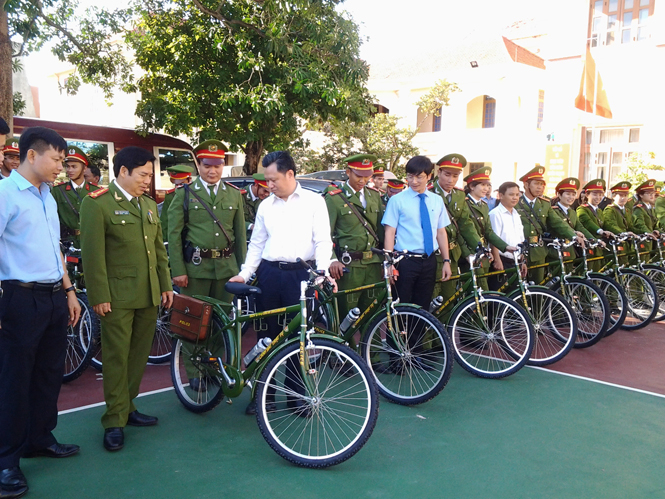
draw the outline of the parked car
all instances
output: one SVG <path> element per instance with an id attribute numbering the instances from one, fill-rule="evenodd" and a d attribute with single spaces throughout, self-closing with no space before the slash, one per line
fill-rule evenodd
<path id="1" fill-rule="evenodd" d="M 314 192 L 320 193 L 322 194 L 327 187 L 332 183 L 340 187 L 344 182 L 340 180 L 330 181 L 318 179 L 314 179 L 306 176 L 298 176 L 297 179 L 304 188 Z M 245 189 L 254 182 L 253 178 L 249 175 L 244 177 L 232 177 L 224 178 L 223 180 L 233 184 L 241 189 Z"/>
<path id="2" fill-rule="evenodd" d="M 320 171 L 302 175 L 301 177 L 304 177 L 318 179 L 338 181 L 344 181 L 348 180 L 348 176 L 345 170 L 323 170 L 325 171 Z"/>

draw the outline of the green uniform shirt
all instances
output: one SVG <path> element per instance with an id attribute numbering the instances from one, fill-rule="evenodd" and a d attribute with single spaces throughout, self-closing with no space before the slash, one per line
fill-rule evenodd
<path id="1" fill-rule="evenodd" d="M 337 253 L 336 258 L 340 259 L 344 251 L 355 252 L 370 252 L 372 247 L 379 247 L 383 245 L 384 229 L 381 223 L 383 217 L 384 209 L 379 190 L 365 187 L 363 191 L 367 207 L 363 207 L 359 197 L 359 193 L 354 193 L 352 188 L 346 183 L 342 189 L 331 189 L 326 191 L 325 200 L 329 214 L 332 238 Z M 370 263 L 379 263 L 383 260 L 377 255 L 368 253 L 369 258 L 351 261 L 350 266 L 360 266 Z M 349 206 L 350 203 L 367 222 L 379 239 L 378 242 L 365 227 Z"/>
<path id="2" fill-rule="evenodd" d="M 449 244 L 449 254 L 452 261 L 459 261 L 460 257 L 466 258 L 469 254 L 474 253 L 480 241 L 480 237 L 471 218 L 471 214 L 468 206 L 465 200 L 466 196 L 464 192 L 458 189 L 454 188 L 450 195 L 450 200 L 448 200 L 448 195 L 441 187 L 438 181 L 435 181 L 433 191 L 443 198 L 451 222 L 446 228 Z"/>
<path id="3" fill-rule="evenodd" d="M 482 239 L 483 244 L 487 244 L 487 242 L 498 248 L 500 252 L 505 252 L 508 245 L 493 231 L 489 216 L 489 208 L 486 202 L 481 199 L 480 202 L 476 202 L 471 196 L 467 195 L 466 201 L 471 215 L 471 219 L 477 232 Z M 475 253 L 475 248 L 472 249 Z"/>
<path id="4" fill-rule="evenodd" d="M 163 243 L 161 227 L 156 202 L 146 195 L 140 197 L 140 210 L 130 203 L 114 182 L 107 188 L 85 197 L 81 205 L 81 245 L 88 299 L 92 306 L 110 302 L 113 309 L 139 309 L 158 306 L 161 300 L 161 293 L 172 290 L 166 250 Z"/>
<path id="5" fill-rule="evenodd" d="M 625 232 L 633 230 L 632 217 L 632 209 L 625 207 L 623 211 L 618 205 L 614 204 L 607 206 L 603 211 L 603 228 L 615 234 L 619 234 Z"/>
<path id="6" fill-rule="evenodd" d="M 645 204 L 640 202 L 635 204 L 633 210 L 633 223 L 634 231 L 639 234 L 650 233 L 654 231 L 657 227 L 658 222 L 654 213 L 653 208 L 648 208 Z"/>
<path id="7" fill-rule="evenodd" d="M 658 222 L 658 228 L 660 229 L 665 228 L 665 197 L 661 196 L 656 198 L 654 208 L 655 215 Z"/>
<path id="8" fill-rule="evenodd" d="M 577 214 L 583 226 L 591 233 L 593 238 L 599 238 L 599 231 L 603 231 L 603 210 L 599 207 L 594 210 L 590 204 L 586 203 L 577 208 Z"/>
<path id="9" fill-rule="evenodd" d="M 244 214 L 247 233 L 250 234 L 250 227 L 255 223 L 256 215 L 259 206 L 262 200 L 258 198 L 254 199 L 252 197 L 251 186 L 248 186 L 246 194 L 243 195 L 244 205 Z"/>
<path id="10" fill-rule="evenodd" d="M 61 239 L 67 239 L 72 241 L 75 247 L 80 247 L 80 237 L 77 235 L 80 231 L 80 211 L 83 198 L 92 192 L 99 190 L 99 186 L 85 182 L 80 190 L 76 190 L 72 182 L 68 181 L 54 186 L 51 192 L 57 204 L 58 214 L 60 220 L 61 230 Z"/>
<path id="11" fill-rule="evenodd" d="M 523 195 L 516 207 L 520 215 L 524 230 L 525 238 L 531 243 L 536 243 L 547 231 L 554 237 L 572 239 L 576 236 L 574 230 L 555 213 L 549 201 L 542 198 L 537 198 L 532 209 L 529 207 L 527 198 Z M 529 249 L 529 261 L 538 261 L 545 260 L 548 254 L 548 250 L 546 246 L 536 246 Z"/>
<path id="12" fill-rule="evenodd" d="M 161 211 L 160 218 L 162 227 L 163 239 L 166 243 L 168 240 L 168 209 L 175 195 L 175 189 L 174 189 L 167 192 L 163 201 Z"/>
<path id="13" fill-rule="evenodd" d="M 186 190 L 182 187 L 176 190 L 174 199 L 169 208 L 169 254 L 173 276 L 186 275 L 193 278 L 222 280 L 237 275 L 246 256 L 247 246 L 243 199 L 240 191 L 224 182 L 220 182 L 213 204 L 208 189 L 200 177 L 190 185 L 189 205 L 188 214 L 189 218 L 187 239 L 196 247 L 203 249 L 212 249 L 223 250 L 235 243 L 234 255 L 228 258 L 203 258 L 199 266 L 184 261 L 181 234 L 185 226 L 183 205 Z M 194 192 L 208 205 L 225 229 L 230 239 L 230 242 L 202 204 L 193 196 Z"/>
<path id="14" fill-rule="evenodd" d="M 579 219 L 576 211 L 571 207 L 568 208 L 567 212 L 562 209 L 560 205 L 557 204 L 552 206 L 554 213 L 562 218 L 574 231 L 578 231 L 583 233 L 587 238 L 595 239 L 597 237 L 586 229 Z"/>

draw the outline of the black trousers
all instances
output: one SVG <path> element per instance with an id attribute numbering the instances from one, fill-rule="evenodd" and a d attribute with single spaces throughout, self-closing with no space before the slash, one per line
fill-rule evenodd
<path id="1" fill-rule="evenodd" d="M 499 290 L 505 283 L 511 274 L 499 274 L 488 278 L 488 285 L 490 290 L 495 291 Z M 515 265 L 514 259 L 505 257 L 500 255 L 501 262 L 503 263 L 504 270 L 513 269 Z M 510 289 L 503 291 L 512 291 Z"/>
<path id="2" fill-rule="evenodd" d="M 68 308 L 66 294 L 62 289 L 54 293 L 50 291 L 37 291 L 2 282 L 4 294 L 0 301 L 0 470 L 20 465 L 19 460 L 23 455 L 52 445 L 57 442 L 52 433 L 57 423 L 57 402 L 62 382 L 67 341 Z"/>
<path id="3" fill-rule="evenodd" d="M 395 285 L 396 291 L 401 303 L 411 303 L 416 304 L 428 311 L 431 302 L 435 284 L 437 263 L 435 253 L 426 258 L 409 257 L 405 258 L 397 264 L 399 275 Z"/>

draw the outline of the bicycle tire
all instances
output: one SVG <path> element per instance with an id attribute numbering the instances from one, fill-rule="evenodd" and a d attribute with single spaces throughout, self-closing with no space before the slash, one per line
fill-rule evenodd
<path id="1" fill-rule="evenodd" d="M 477 305 L 475 296 L 470 296 L 455 308 L 448 325 L 457 362 L 470 373 L 483 378 L 499 379 L 515 373 L 525 365 L 531 354 L 534 344 L 534 330 L 526 311 L 511 299 L 504 296 L 490 294 L 481 296 Z"/>
<path id="2" fill-rule="evenodd" d="M 647 264 L 642 267 L 642 273 L 654 283 L 659 297 L 659 306 L 656 315 L 651 320 L 651 322 L 658 322 L 665 319 L 665 270 L 662 266 L 651 264 Z"/>
<path id="3" fill-rule="evenodd" d="M 540 366 L 550 365 L 560 360 L 568 354 L 573 347 L 578 329 L 578 323 L 577 318 L 572 308 L 562 296 L 544 287 L 529 286 L 526 292 L 526 297 L 529 315 L 533 319 L 534 331 L 534 345 L 530 356 L 527 365 Z M 517 289 L 507 296 L 514 300 L 520 305 L 525 306 L 521 290 Z"/>
<path id="4" fill-rule="evenodd" d="M 592 283 L 598 286 L 607 299 L 609 306 L 609 326 L 603 337 L 608 337 L 618 330 L 624 322 L 628 312 L 627 297 L 621 285 L 613 278 L 603 275 L 592 274 L 589 278 Z"/>
<path id="5" fill-rule="evenodd" d="M 575 343 L 574 348 L 586 348 L 595 344 L 603 338 L 609 326 L 609 316 L 610 310 L 608 300 L 597 286 L 580 277 L 568 277 L 564 283 L 565 296 L 578 318 L 578 332 Z M 554 284 L 555 291 L 560 293 L 559 284 Z"/>
<path id="6" fill-rule="evenodd" d="M 205 366 L 196 362 L 185 363 L 185 355 L 182 350 L 183 341 L 174 337 L 172 346 L 170 372 L 176 395 L 182 404 L 190 411 L 196 413 L 203 413 L 212 410 L 222 401 L 224 396 L 221 377 L 214 374 L 212 366 Z M 229 363 L 230 352 L 228 339 L 221 327 L 221 321 L 214 315 L 211 334 L 220 333 L 224 342 L 224 356 L 222 362 Z M 191 357 L 205 358 L 211 356 L 205 349 L 205 345 L 188 343 L 191 350 Z M 190 372 L 186 371 L 189 366 Z"/>
<path id="7" fill-rule="evenodd" d="M 353 350 L 332 340 L 316 338 L 306 351 L 319 356 L 316 367 L 311 374 L 317 392 L 311 396 L 300 395 L 301 391 L 306 391 L 298 369 L 299 341 L 282 348 L 269 362 L 259 378 L 256 395 L 257 407 L 257 422 L 262 435 L 273 450 L 286 460 L 300 466 L 311 468 L 325 468 L 345 461 L 357 453 L 371 436 L 377 421 L 379 404 L 377 387 L 370 369 Z"/>
<path id="8" fill-rule="evenodd" d="M 373 373 L 380 394 L 392 402 L 403 405 L 416 405 L 430 400 L 443 390 L 450 378 L 453 364 L 452 345 L 444 326 L 430 312 L 410 306 L 398 305 L 394 309 L 396 313 L 391 316 L 393 320 L 393 329 L 401 333 L 403 342 L 399 345 L 392 339 L 388 329 L 388 318 L 385 313 L 379 314 L 366 328 L 361 343 L 361 356 Z"/>
<path id="9" fill-rule="evenodd" d="M 77 298 L 81 307 L 81 314 L 78 323 L 74 326 L 68 326 L 67 331 L 67 347 L 65 361 L 65 369 L 63 377 L 63 383 L 68 383 L 80 377 L 89 366 L 99 338 L 99 319 L 90 306 L 85 293 L 79 291 Z"/>
<path id="10" fill-rule="evenodd" d="M 627 314 L 626 319 L 620 329 L 627 330 L 638 330 L 648 325 L 658 312 L 658 293 L 655 284 L 647 277 L 644 274 L 633 269 L 620 269 L 617 280 L 624 290 L 628 301 Z"/>
<path id="11" fill-rule="evenodd" d="M 148 362 L 152 364 L 161 364 L 169 361 L 171 355 L 172 339 L 170 329 L 170 325 L 171 309 L 165 309 L 160 305 L 158 309 L 157 319 L 153 341 L 150 353 L 148 357 Z M 174 294 L 179 294 L 175 289 Z"/>

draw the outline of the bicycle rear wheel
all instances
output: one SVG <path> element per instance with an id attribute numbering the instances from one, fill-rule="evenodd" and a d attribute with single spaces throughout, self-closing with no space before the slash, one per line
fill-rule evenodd
<path id="1" fill-rule="evenodd" d="M 604 336 L 609 336 L 618 330 L 625 321 L 628 310 L 628 300 L 624 291 L 620 284 L 612 278 L 602 275 L 592 274 L 589 278 L 592 283 L 598 286 L 607 299 L 609 304 L 609 326 Z"/>
<path id="2" fill-rule="evenodd" d="M 577 318 L 571 306 L 558 294 L 546 288 L 530 286 L 526 293 L 526 299 L 527 309 L 534 325 L 534 344 L 532 352 L 527 363 L 528 365 L 543 366 L 551 364 L 563 358 L 573 348 L 578 328 Z M 524 306 L 524 300 L 520 288 L 507 295 L 512 299 L 516 301 L 519 305 Z"/>
<path id="3" fill-rule="evenodd" d="M 587 280 L 579 277 L 568 277 L 564 283 L 564 297 L 572 307 L 578 319 L 578 332 L 575 342 L 574 348 L 585 348 L 593 345 L 602 339 L 608 329 L 610 312 L 609 303 L 607 299 L 598 287 Z M 560 291 L 559 284 L 555 284 L 555 291 Z"/>
<path id="4" fill-rule="evenodd" d="M 513 374 L 523 367 L 531 355 L 534 343 L 534 328 L 525 310 L 507 297 L 496 295 L 482 295 L 477 304 L 474 296 L 466 298 L 454 311 L 448 325 L 452 340 L 456 360 L 465 370 L 479 377 L 497 379 Z"/>
<path id="5" fill-rule="evenodd" d="M 662 321 L 665 317 L 665 268 L 657 265 L 649 264 L 643 266 L 642 273 L 654 283 L 659 297 L 659 304 L 657 312 L 651 321 L 654 322 Z"/>
<path id="6" fill-rule="evenodd" d="M 631 269 L 621 269 L 617 278 L 627 297 L 627 315 L 621 329 L 628 330 L 635 330 L 643 328 L 651 322 L 658 312 L 659 302 L 659 298 L 657 289 L 654 283 L 642 273 Z"/>
<path id="7" fill-rule="evenodd" d="M 443 325 L 431 314 L 422 309 L 398 304 L 395 308 L 396 313 L 391 315 L 392 327 L 388 324 L 388 319 L 385 313 L 379 314 L 368 326 L 363 336 L 361 344 L 361 355 L 373 373 L 380 393 L 392 402 L 404 405 L 416 405 L 430 400 L 443 390 L 451 376 L 453 360 L 451 343 Z"/>
<path id="8" fill-rule="evenodd" d="M 171 309 L 164 309 L 160 304 L 158 311 L 155 333 L 150 353 L 148 358 L 148 362 L 154 364 L 161 364 L 167 362 L 169 359 L 171 354 L 172 340 L 170 333 L 170 325 Z M 177 291 L 174 290 L 174 294 L 178 294 Z"/>
<path id="9" fill-rule="evenodd" d="M 261 433 L 274 451 L 286 460 L 303 467 L 322 468 L 338 464 L 348 459 L 361 449 L 372 433 L 378 417 L 378 393 L 371 371 L 358 355 L 348 347 L 331 340 L 317 338 L 313 340 L 314 345 L 306 348 L 308 356 L 318 356 L 316 366 L 310 372 L 314 393 L 308 393 L 299 370 L 299 342 L 293 343 L 282 348 L 270 361 L 262 372 L 257 385 L 257 420 Z"/>
<path id="10" fill-rule="evenodd" d="M 68 326 L 67 331 L 67 347 L 65 361 L 65 369 L 63 377 L 63 383 L 71 382 L 81 376 L 89 366 L 99 338 L 99 320 L 89 304 L 85 293 L 81 292 L 76 294 L 82 311 L 78 323 L 74 326 Z"/>

